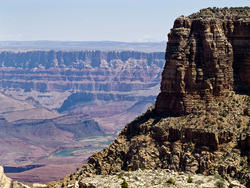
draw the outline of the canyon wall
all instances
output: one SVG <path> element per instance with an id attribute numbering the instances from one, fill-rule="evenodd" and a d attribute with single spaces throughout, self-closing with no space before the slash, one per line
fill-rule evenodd
<path id="1" fill-rule="evenodd" d="M 238 92 L 249 93 L 250 71 L 250 27 L 249 8 L 224 9 L 204 9 L 199 12 L 188 17 L 180 17 L 176 19 L 173 28 L 168 36 L 168 41 L 166 53 L 166 63 L 162 75 L 161 88 L 161 92 L 158 96 L 156 103 L 156 111 L 160 113 L 165 113 L 179 115 L 191 113 L 194 109 L 196 103 L 204 102 L 208 102 L 215 96 L 222 96 L 226 90 L 234 90 Z"/>
<path id="2" fill-rule="evenodd" d="M 101 151 L 94 154 L 89 158 L 88 163 L 74 173 L 55 183 L 59 185 L 85 181 L 86 176 L 90 177 L 94 175 L 117 174 L 122 177 L 123 170 L 131 171 L 141 169 L 169 169 L 177 171 L 186 172 L 190 174 L 219 175 L 230 182 L 229 187 L 234 187 L 232 181 L 237 179 L 248 188 L 250 184 L 249 164 L 250 158 L 250 123 L 249 119 L 250 111 L 249 100 L 250 79 L 249 75 L 250 23 L 250 7 L 243 8 L 205 9 L 188 17 L 181 17 L 177 18 L 169 35 L 166 53 L 166 63 L 162 74 L 161 91 L 156 100 L 156 105 L 151 107 L 143 114 L 130 123 L 127 124 L 113 143 Z"/>
<path id="3" fill-rule="evenodd" d="M 92 51 L 18 50 L 1 50 L 0 55 L 0 127 L 2 131 L 0 131 L 0 161 L 2 165 L 19 169 L 26 165 L 33 165 L 42 164 L 43 166 L 22 172 L 6 174 L 11 178 L 22 182 L 46 182 L 61 178 L 79 166 L 94 152 L 101 149 L 112 142 L 124 125 L 143 112 L 153 104 L 159 91 L 161 73 L 165 62 L 163 52 L 152 53 L 129 51 Z"/>
<path id="4" fill-rule="evenodd" d="M 57 91 L 62 92 L 67 90 L 72 91 L 106 91 L 131 91 L 151 87 L 158 84 L 160 80 L 161 69 L 164 63 L 164 53 L 148 53 L 128 51 L 120 52 L 82 51 L 4 51 L 0 53 L 0 79 L 1 77 L 0 87 L 5 89 L 14 88 L 19 88 L 26 91 L 35 90 L 42 92 L 51 91 Z"/>

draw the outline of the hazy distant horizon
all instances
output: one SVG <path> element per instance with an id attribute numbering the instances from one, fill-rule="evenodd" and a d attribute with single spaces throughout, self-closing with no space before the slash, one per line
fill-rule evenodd
<path id="1" fill-rule="evenodd" d="M 128 43 L 158 43 L 165 42 L 164 40 L 162 41 L 146 41 L 142 42 L 138 41 L 122 41 L 116 40 L 118 41 L 112 40 L 0 40 L 0 42 L 107 42 Z"/>
<path id="2" fill-rule="evenodd" d="M 171 1 L 161 0 L 154 1 L 150 0 L 128 0 L 124 1 L 118 0 L 107 0 L 103 1 L 97 0 L 35 0 L 13 0 L 9 1 L 2 1 L 0 8 L 0 41 L 38 41 L 42 40 L 55 41 L 112 41 L 135 42 L 158 42 L 167 40 L 167 35 L 172 27 L 174 21 L 177 17 L 182 15 L 186 16 L 198 11 L 203 8 L 214 7 L 249 6 L 249 0 L 209 0 L 207 1 L 193 0 L 186 1 L 182 0 Z"/>
<path id="3" fill-rule="evenodd" d="M 133 42 L 111 41 L 64 41 L 40 40 L 38 41 L 0 41 L 0 50 L 91 50 L 114 51 L 133 51 L 156 52 L 164 52 L 165 50 L 166 45 L 166 41 L 158 42 Z"/>

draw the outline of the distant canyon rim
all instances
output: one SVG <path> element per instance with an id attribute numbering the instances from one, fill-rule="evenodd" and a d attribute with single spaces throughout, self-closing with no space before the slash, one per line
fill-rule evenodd
<path id="1" fill-rule="evenodd" d="M 67 175 L 64 179 L 49 183 L 48 187 L 74 186 L 72 187 L 90 185 L 86 178 L 100 175 L 108 179 L 115 174 L 122 179 L 126 171 L 132 171 L 148 169 L 160 170 L 165 169 L 189 173 L 191 177 L 196 174 L 211 175 L 220 179 L 217 183 L 208 187 L 250 187 L 249 163 L 250 159 L 250 79 L 249 75 L 250 65 L 249 53 L 250 49 L 250 7 L 233 7 L 231 8 L 210 8 L 204 9 L 187 17 L 181 16 L 175 20 L 174 25 L 169 34 L 166 52 L 166 59 L 161 82 L 161 91 L 157 97 L 155 105 L 126 125 L 114 142 L 101 151 L 95 153 L 88 159 L 88 163 L 83 165 L 82 169 L 77 169 L 73 174 Z M 172 179 L 165 180 L 169 187 L 180 187 L 174 183 L 180 178 Z M 196 187 L 207 187 L 198 181 Z M 136 183 L 140 183 L 140 177 L 136 177 Z M 133 177 L 126 179 L 130 184 Z M 161 182 L 154 187 L 162 187 Z M 236 186 L 234 181 L 240 182 Z M 156 181 L 152 181 L 153 186 Z"/>
<path id="2" fill-rule="evenodd" d="M 0 147 L 0 162 L 5 168 L 7 175 L 22 182 L 46 182 L 61 178 L 81 166 L 92 153 L 101 149 L 110 144 L 124 126 L 154 103 L 159 87 L 162 69 L 165 61 L 163 52 L 114 51 L 84 50 L 1 50 L 0 55 L 0 75 L 1 79 L 0 86 L 0 118 L 1 134 Z"/>
<path id="3" fill-rule="evenodd" d="M 213 175 L 214 179 L 219 178 L 221 187 L 226 181 L 228 188 L 236 184 L 240 187 L 250 187 L 249 161 L 250 141 L 249 69 L 250 7 L 238 7 L 236 8 L 212 8 L 204 9 L 187 17 L 182 16 L 176 19 L 170 33 L 165 54 L 157 53 L 131 52 L 111 52 L 112 57 L 108 56 L 110 52 L 90 51 L 72 55 L 69 51 L 63 55 L 56 51 L 52 51 L 35 53 L 35 59 L 41 59 L 45 56 L 53 60 L 41 65 L 38 60 L 38 75 L 34 76 L 36 69 L 29 63 L 31 58 L 24 57 L 26 63 L 22 64 L 7 58 L 8 69 L 2 62 L 3 73 L 7 72 L 6 79 L 12 81 L 8 82 L 3 79 L 2 103 L 1 124 L 4 145 L 15 147 L 13 151 L 27 143 L 31 144 L 26 151 L 33 151 L 32 155 L 18 158 L 19 162 L 23 162 L 31 160 L 47 161 L 46 167 L 40 167 L 28 170 L 21 174 L 11 174 L 17 179 L 33 178 L 39 181 L 49 167 L 51 173 L 59 169 L 68 169 L 73 166 L 69 160 L 76 162 L 77 157 L 83 159 L 83 154 L 108 146 L 90 156 L 84 165 L 62 179 L 48 183 L 47 187 L 82 187 L 86 185 L 86 177 L 95 177 L 99 175 L 106 177 L 115 174 L 124 181 L 123 175 L 124 171 L 142 171 L 146 169 L 167 169 L 184 172 L 191 174 Z M 148 108 L 146 112 L 136 118 L 125 126 L 114 141 L 110 144 L 117 130 L 110 126 L 107 116 L 112 116 L 122 107 L 127 110 L 125 114 L 119 111 L 128 121 L 129 113 L 133 114 Z M 73 90 L 64 98 L 60 104 L 53 103 L 49 108 L 41 105 L 48 101 L 46 95 L 42 96 L 40 93 L 58 92 L 61 88 Z M 148 107 L 155 102 L 153 91 L 158 93 L 156 79 L 161 78 L 161 87 L 154 106 Z M 32 70 L 30 75 L 34 81 L 26 85 L 25 68 Z M 91 73 L 84 76 L 76 70 L 84 70 L 90 67 Z M 39 92 L 39 96 L 24 96 L 23 93 L 29 93 L 34 91 Z M 9 68 L 19 64 L 23 67 L 12 72 Z M 9 160 L 17 161 L 10 152 L 6 152 Z M 18 85 L 22 89 L 18 91 L 7 89 Z M 37 115 L 29 112 L 35 111 L 39 114 L 43 114 L 43 119 L 39 119 Z M 71 65 L 67 63 L 68 56 L 75 60 Z M 167 184 L 171 183 L 175 187 L 173 180 L 165 180 Z M 126 69 L 122 66 L 124 61 L 129 64 Z M 120 60 L 113 61 L 113 56 L 119 56 Z M 49 155 L 42 157 L 44 151 L 49 151 Z M 49 73 L 56 67 L 61 68 L 53 73 Z M 67 165 L 61 165 L 64 159 L 67 159 Z M 162 76 L 159 65 L 164 66 Z M 33 175 L 41 169 L 39 177 Z M 114 82 L 108 85 L 105 78 Z M 40 103 L 38 98 L 47 99 Z M 163 63 L 159 63 L 159 57 L 162 57 Z M 94 69 L 101 66 L 100 72 Z M 82 60 L 88 66 L 82 66 Z M 136 99 L 135 103 L 126 103 Z M 25 168 L 34 168 L 31 164 Z M 101 122 L 105 117 L 105 125 Z M 6 151 L 12 147 L 4 147 Z M 140 92 L 134 92 L 138 87 Z M 57 178 L 52 174 L 50 178 Z M 51 75 L 60 75 L 55 78 Z M 115 71 L 111 71 L 110 65 Z"/>

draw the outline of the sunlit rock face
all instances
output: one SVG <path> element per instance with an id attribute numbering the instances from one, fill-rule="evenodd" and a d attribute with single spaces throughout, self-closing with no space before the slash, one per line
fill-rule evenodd
<path id="1" fill-rule="evenodd" d="M 1 165 L 0 168 L 0 187 L 3 188 L 10 188 L 11 184 L 11 179 L 7 177 L 6 176 L 4 173 L 3 167 Z"/>
<path id="2" fill-rule="evenodd" d="M 102 175 L 120 174 L 122 170 L 128 171 L 142 169 L 165 169 L 207 175 L 219 175 L 230 182 L 229 188 L 233 186 L 232 180 L 237 179 L 248 188 L 250 184 L 249 163 L 250 159 L 249 112 L 249 80 L 246 74 L 249 68 L 247 54 L 249 50 L 248 36 L 249 30 L 249 8 L 245 8 L 217 9 L 205 9 L 186 18 L 182 16 L 176 20 L 173 28 L 170 32 L 166 54 L 166 64 L 162 74 L 161 91 L 157 98 L 156 105 L 149 108 L 145 113 L 126 125 L 114 142 L 100 152 L 96 152 L 88 158 L 88 163 L 71 175 L 67 176 L 62 180 L 51 184 L 60 186 L 68 183 L 85 185 L 87 177 Z"/>
<path id="3" fill-rule="evenodd" d="M 34 90 L 42 92 L 57 91 L 61 92 L 66 91 L 75 91 L 79 92 L 84 91 L 99 91 L 106 92 L 110 91 L 125 92 L 142 89 L 146 89 L 154 85 L 160 84 L 162 66 L 164 65 L 164 53 L 162 52 L 149 53 L 128 51 L 118 52 L 112 51 L 108 52 L 96 51 L 13 51 L 4 51 L 0 53 L 0 76 L 1 78 L 0 87 L 6 89 L 15 88 L 19 88 L 27 91 Z"/>
<path id="4" fill-rule="evenodd" d="M 191 113 L 194 109 L 193 108 L 197 102 L 209 102 L 214 96 L 222 96 L 226 90 L 234 90 L 240 92 L 249 93 L 250 75 L 250 10 L 249 8 L 237 8 L 235 9 L 204 9 L 199 12 L 188 17 L 180 17 L 176 19 L 173 28 L 168 36 L 168 41 L 166 53 L 166 63 L 162 74 L 161 91 L 157 98 L 156 105 L 156 112 L 165 113 L 179 115 Z"/>

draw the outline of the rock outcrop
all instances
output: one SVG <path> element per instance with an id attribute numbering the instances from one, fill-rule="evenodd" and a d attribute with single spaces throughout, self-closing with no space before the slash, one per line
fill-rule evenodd
<path id="1" fill-rule="evenodd" d="M 24 184 L 17 181 L 13 181 L 12 179 L 7 177 L 4 173 L 4 169 L 1 165 L 0 167 L 0 187 L 3 188 L 47 188 L 48 186 L 44 184 L 38 184 L 36 183 L 30 186 L 28 186 Z"/>
<path id="2" fill-rule="evenodd" d="M 98 175 L 94 177 L 89 177 L 83 178 L 85 179 L 81 181 L 77 181 L 73 184 L 64 185 L 68 188 L 76 188 L 80 187 L 87 188 L 98 188 L 105 187 L 116 188 L 125 187 L 126 184 L 128 187 L 143 188 L 147 187 L 162 188 L 192 188 L 196 187 L 211 188 L 219 187 L 228 188 L 245 188 L 245 186 L 240 184 L 239 182 L 234 180 L 229 182 L 223 179 L 219 176 L 206 176 L 199 174 L 191 175 L 186 173 L 173 171 L 172 170 L 164 169 L 152 170 L 141 169 L 134 171 L 120 172 L 114 175 Z"/>
<path id="3" fill-rule="evenodd" d="M 229 180 L 234 179 L 238 179 L 244 183 L 248 182 L 250 177 L 248 172 L 249 168 L 248 163 L 250 159 L 249 130 L 249 116 L 243 112 L 248 108 L 249 100 L 249 96 L 243 95 L 237 95 L 232 92 L 226 100 L 219 99 L 214 101 L 205 108 L 201 105 L 198 113 L 188 115 L 179 117 L 166 117 L 158 116 L 154 108 L 150 109 L 144 114 L 126 126 L 119 136 L 111 145 L 100 152 L 96 153 L 89 158 L 88 164 L 83 166 L 81 170 L 75 174 L 74 178 L 81 179 L 84 175 L 99 174 L 111 174 L 116 173 L 122 170 L 136 170 L 140 168 L 151 169 L 165 168 L 177 171 L 184 171 L 190 173 L 200 173 L 205 175 L 218 174 Z"/>
<path id="4" fill-rule="evenodd" d="M 188 17 L 180 17 L 175 20 L 174 26 L 168 36 L 168 41 L 166 53 L 166 63 L 162 74 L 161 91 L 156 102 L 156 111 L 160 113 L 165 113 L 177 115 L 187 114 L 193 112 L 195 106 L 202 101 L 209 102 L 212 97 L 221 96 L 227 90 L 234 90 L 240 92 L 249 93 L 250 77 L 250 61 L 249 57 L 250 51 L 250 10 L 247 6 L 246 8 L 218 9 L 205 9 Z"/>
<path id="5" fill-rule="evenodd" d="M 162 75 L 161 92 L 158 97 L 155 106 L 149 108 L 147 112 L 127 125 L 112 144 L 100 152 L 96 153 L 89 158 L 88 163 L 75 173 L 68 176 L 62 181 L 50 183 L 51 187 L 58 187 L 62 185 L 69 185 L 77 181 L 83 182 L 86 176 L 114 174 L 122 170 L 155 169 L 170 169 L 176 171 L 182 171 L 190 173 L 200 173 L 204 175 L 219 175 L 230 181 L 237 179 L 248 187 L 250 183 L 249 165 L 250 157 L 250 128 L 249 114 L 250 108 L 249 87 L 250 89 L 249 78 L 246 74 L 249 69 L 249 59 L 247 55 L 238 55 L 249 53 L 249 29 L 250 8 L 216 9 L 205 9 L 186 18 L 182 16 L 175 21 L 174 27 L 169 35 L 169 40 L 166 55 L 166 64 Z"/>
<path id="6" fill-rule="evenodd" d="M 0 166 L 0 187 L 3 188 L 10 188 L 11 184 L 11 179 L 7 177 L 4 173 L 4 170 L 2 166 Z"/>
<path id="7" fill-rule="evenodd" d="M 95 177 L 95 175 L 106 175 L 115 174 L 124 171 L 132 171 L 140 169 L 170 169 L 176 171 L 183 171 L 190 174 L 219 175 L 231 183 L 235 178 L 243 184 L 249 183 L 249 173 L 250 148 L 249 139 L 250 135 L 249 128 L 249 117 L 244 113 L 249 103 L 249 96 L 244 95 L 240 96 L 231 92 L 227 100 L 217 100 L 208 105 L 208 109 L 200 109 L 199 113 L 178 117 L 165 117 L 159 116 L 155 113 L 154 108 L 150 109 L 144 114 L 126 126 L 119 136 L 111 145 L 100 152 L 96 153 L 89 158 L 88 164 L 82 166 L 84 167 L 73 174 L 66 177 L 63 181 L 50 184 L 51 187 L 60 187 L 62 183 L 65 185 L 71 185 L 76 181 L 87 182 L 86 177 Z M 225 111 L 225 109 L 233 109 L 233 111 Z"/>

